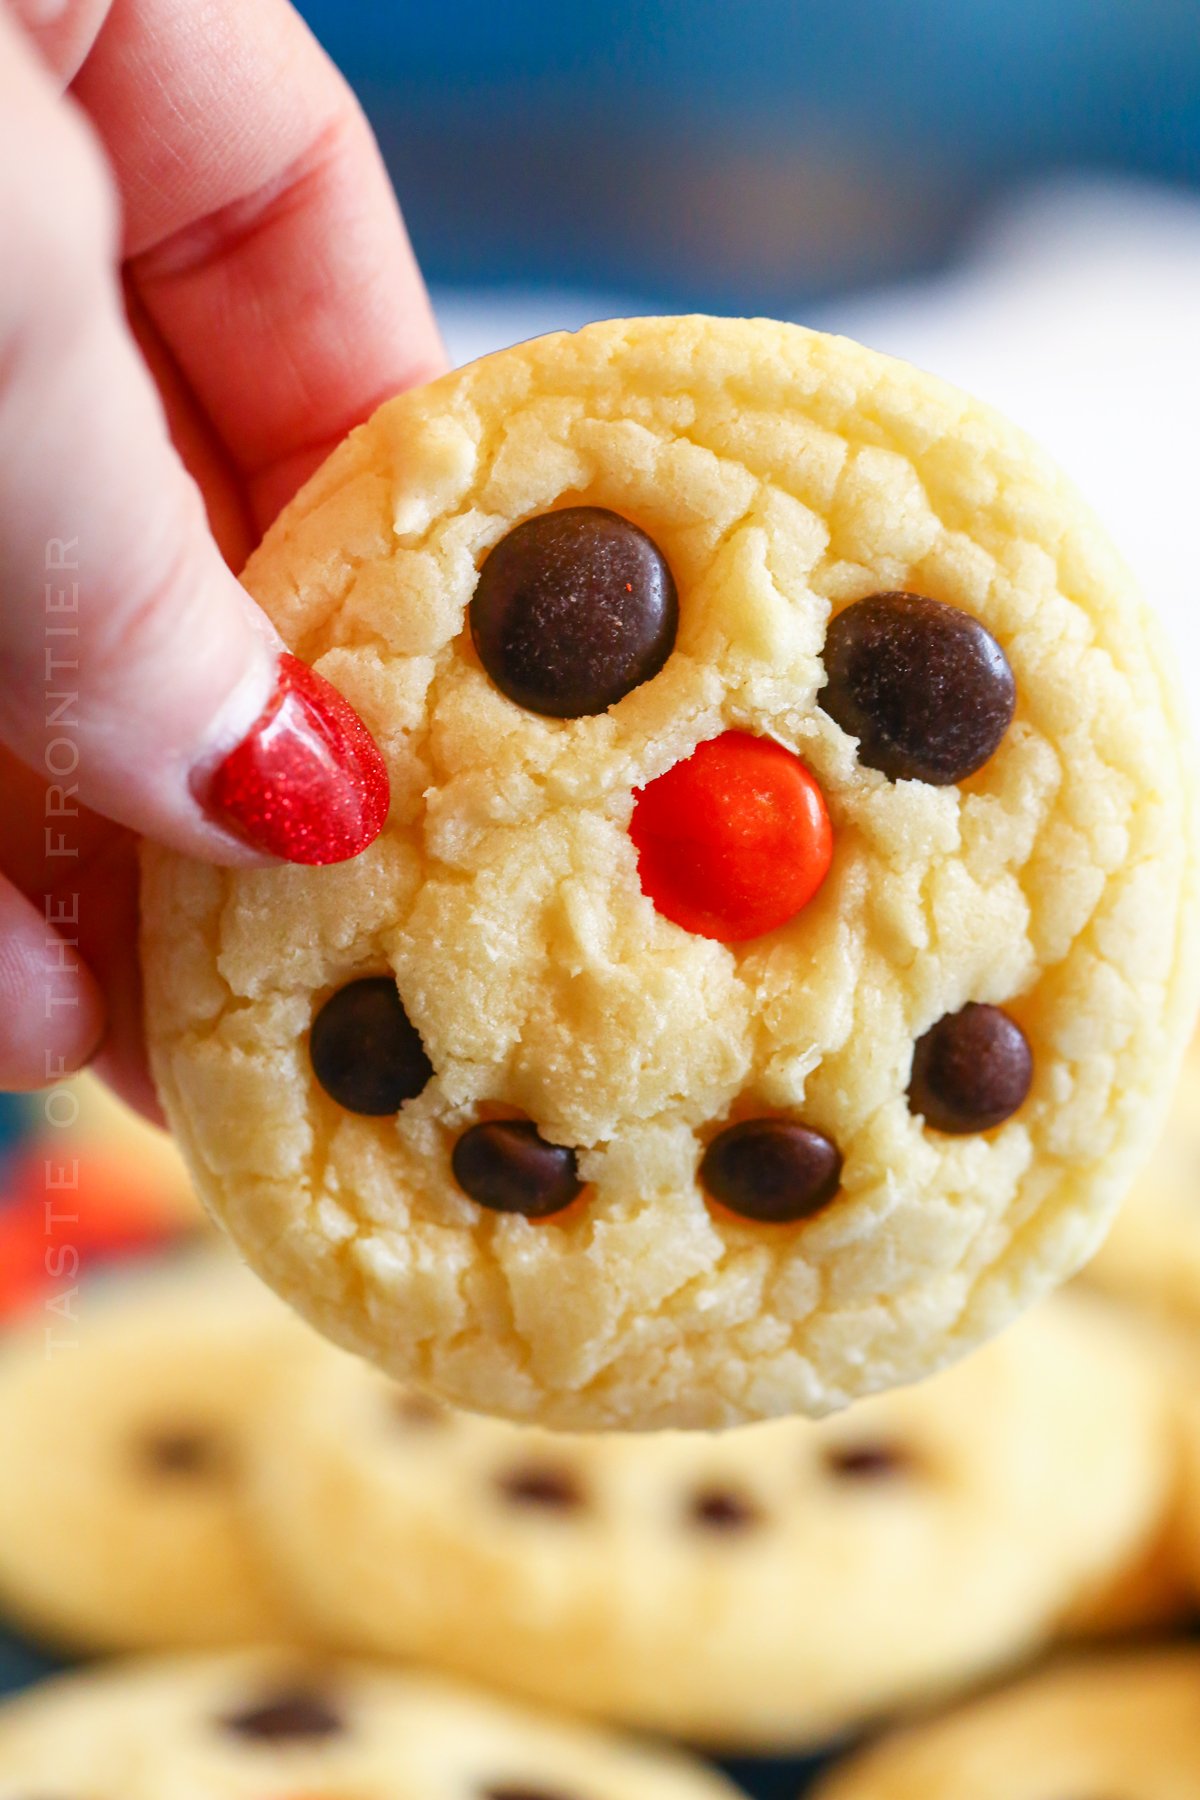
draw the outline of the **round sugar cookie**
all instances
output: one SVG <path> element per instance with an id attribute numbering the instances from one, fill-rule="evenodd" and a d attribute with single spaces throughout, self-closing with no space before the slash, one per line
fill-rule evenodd
<path id="1" fill-rule="evenodd" d="M 850 342 L 768 322 L 694 318 L 614 322 L 516 347 L 389 402 L 337 451 L 275 523 L 244 577 L 293 650 L 341 688 L 378 736 L 391 772 L 391 814 L 381 838 L 353 862 L 321 869 L 219 870 L 149 848 L 144 883 L 147 1024 L 157 1082 L 203 1195 L 257 1270 L 330 1337 L 462 1405 L 563 1428 L 718 1426 L 797 1411 L 817 1414 L 932 1371 L 987 1337 L 1088 1257 L 1155 1130 L 1197 1001 L 1190 769 L 1166 658 L 1119 561 L 1078 496 L 1024 435 L 953 388 Z"/>
<path id="2" fill-rule="evenodd" d="M 914 1727 L 837 1769 L 815 1789 L 813 1800 L 998 1800 L 1193 1800 L 1200 1787 L 1200 1653 L 1189 1647 L 1088 1660 L 1056 1667 L 934 1722 Z"/>
<path id="3" fill-rule="evenodd" d="M 1077 1597 L 1060 1623 L 1060 1637 L 1085 1643 L 1107 1638 L 1128 1638 L 1178 1627 L 1196 1612 L 1188 1580 L 1181 1565 L 1180 1528 L 1177 1518 L 1178 1494 L 1177 1485 L 1169 1491 L 1160 1528 L 1134 1559 L 1120 1563 L 1099 1581 L 1086 1587 Z"/>
<path id="4" fill-rule="evenodd" d="M 819 1423 L 785 1419 L 725 1433 L 601 1434 L 580 1438 L 449 1411 L 346 1356 L 314 1357 L 264 1413 L 252 1479 L 263 1549 L 316 1638 L 362 1652 L 413 1657 L 560 1706 L 730 1747 L 801 1748 L 896 1705 L 964 1684 L 1049 1637 L 1073 1602 L 1141 1555 L 1165 1507 L 1169 1470 L 1165 1423 L 1151 1370 L 1099 1308 L 1061 1298 L 950 1372 Z"/>
<path id="5" fill-rule="evenodd" d="M 1200 1403 L 1196 1390 L 1198 1363 L 1196 1344 L 1190 1333 L 1180 1351 L 1180 1377 L 1177 1395 L 1177 1420 L 1181 1443 L 1181 1459 L 1178 1498 L 1173 1516 L 1171 1541 L 1180 1575 L 1195 1610 L 1200 1600 Z"/>
<path id="6" fill-rule="evenodd" d="M 261 1285 L 216 1259 L 199 1258 L 175 1270 L 114 1283 L 109 1293 L 85 1284 L 68 1311 L 46 1314 L 0 1347 L 0 1609 L 33 1636 L 76 1649 L 109 1649 L 220 1645 L 291 1635 L 284 1606 L 254 1547 L 244 1515 L 244 1482 L 261 1396 L 281 1367 L 308 1349 L 308 1333 Z"/>
<path id="7" fill-rule="evenodd" d="M 24 1800 L 31 1794 L 90 1800 L 290 1800 L 515 1800 L 737 1800 L 740 1792 L 714 1770 L 682 1755 L 527 1711 L 433 1677 L 330 1660 L 308 1661 L 289 1651 L 250 1651 L 119 1664 L 58 1678 L 0 1708 L 0 1797 Z"/>
<path id="8" fill-rule="evenodd" d="M 1200 1586 L 1200 1420 L 1193 1422 L 1196 1350 L 1191 1334 L 1169 1326 L 1164 1328 L 1143 1314 L 1101 1299 L 1080 1282 L 1069 1296 L 1087 1298 L 1116 1324 L 1127 1345 L 1127 1354 L 1140 1360 L 1155 1397 L 1156 1412 L 1165 1430 L 1167 1480 L 1162 1490 L 1157 1522 L 1138 1550 L 1078 1596 L 1063 1621 L 1062 1636 L 1087 1642 L 1102 1638 L 1142 1636 L 1180 1626 L 1195 1613 Z M 1195 1574 L 1188 1570 L 1190 1530 L 1195 1529 L 1197 1552 Z"/>
<path id="9" fill-rule="evenodd" d="M 1189 1046 L 1164 1129 L 1153 1154 L 1118 1213 L 1112 1229 L 1086 1271 L 1087 1279 L 1121 1299 L 1131 1301 L 1165 1320 L 1194 1325 L 1200 1322 L 1200 1035 Z"/>

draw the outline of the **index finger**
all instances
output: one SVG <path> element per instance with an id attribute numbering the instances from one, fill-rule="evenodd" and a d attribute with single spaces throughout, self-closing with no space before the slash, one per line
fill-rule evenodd
<path id="1" fill-rule="evenodd" d="M 122 0 L 112 7 L 72 88 L 106 143 L 124 205 L 124 249 L 129 279 L 237 469 L 260 530 L 339 439 L 387 396 L 439 373 L 446 362 L 426 293 L 377 146 L 351 90 L 286 0 Z"/>

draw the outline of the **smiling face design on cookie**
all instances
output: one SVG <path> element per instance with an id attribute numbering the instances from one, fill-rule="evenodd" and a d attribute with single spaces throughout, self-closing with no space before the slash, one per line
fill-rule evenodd
<path id="1" fill-rule="evenodd" d="M 659 546 L 638 525 L 605 508 L 575 506 L 536 515 L 512 530 L 486 555 L 468 612 L 473 646 L 492 684 L 516 706 L 557 719 L 602 714 L 659 674 L 675 646 L 679 609 L 676 583 Z M 797 923 L 825 880 L 836 850 L 834 827 L 819 783 L 800 757 L 771 736 L 729 729 L 632 793 L 629 827 L 642 892 L 677 928 L 736 948 Z M 858 744 L 858 760 L 889 778 L 946 786 L 968 780 L 996 753 L 1015 715 L 1016 683 L 1001 647 L 978 619 L 943 602 L 907 592 L 885 592 L 854 601 L 834 617 L 825 640 L 826 681 L 815 703 Z M 1032 1080 L 1032 1051 L 1020 1026 L 1002 1008 L 973 1002 L 932 1024 L 916 1045 L 907 1099 L 931 1130 L 959 1134 L 992 1130 L 1019 1110 Z M 310 1039 L 311 1066 L 329 1097 L 348 1111 L 369 1116 L 391 1113 L 423 1093 L 435 1070 L 391 977 L 364 975 L 333 992 L 316 1015 Z M 837 1200 L 843 1157 L 832 1138 L 798 1118 L 774 1114 L 743 1117 L 706 1138 L 698 1178 L 707 1195 L 734 1215 L 760 1223 L 790 1223 L 812 1216 Z M 553 1217 L 585 1194 L 576 1146 L 550 1142 L 532 1119 L 497 1117 L 468 1125 L 452 1147 L 451 1165 L 458 1187 L 481 1207 L 536 1218 Z"/>
<path id="2" fill-rule="evenodd" d="M 1185 769 L 1168 681 L 1121 569 L 1080 501 L 1027 439 L 960 393 L 847 342 L 754 320 L 614 321 L 512 349 L 388 403 L 341 447 L 273 527 L 243 576 L 293 652 L 338 687 L 370 726 L 387 761 L 392 805 L 381 837 L 352 862 L 322 869 L 212 870 L 148 848 L 143 903 L 148 1042 L 165 1105 L 208 1201 L 256 1269 L 328 1335 L 457 1403 L 566 1428 L 716 1426 L 792 1411 L 818 1412 L 931 1371 L 994 1331 L 1091 1253 L 1154 1119 L 1196 993 Z"/>

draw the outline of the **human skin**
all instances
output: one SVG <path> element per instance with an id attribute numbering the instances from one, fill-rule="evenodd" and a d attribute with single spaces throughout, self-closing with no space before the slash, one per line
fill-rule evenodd
<path id="1" fill-rule="evenodd" d="M 268 523 L 333 445 L 385 397 L 440 372 L 445 359 L 420 275 L 370 129 L 344 81 L 285 0 L 0 0 L 0 453 L 0 1088 L 33 1089 L 91 1062 L 136 1105 L 158 1114 L 142 1054 L 136 955 L 136 833 L 226 865 L 263 862 L 262 852 L 205 805 L 208 778 L 253 729 L 275 688 L 279 639 L 233 575 Z M 48 757 L 50 693 L 79 695 L 66 712 L 68 741 Z"/>

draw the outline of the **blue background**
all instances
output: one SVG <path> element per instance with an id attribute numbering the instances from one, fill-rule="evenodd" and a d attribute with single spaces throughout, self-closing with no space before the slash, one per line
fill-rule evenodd
<path id="1" fill-rule="evenodd" d="M 602 286 L 663 303 L 781 312 L 840 288 L 925 271 L 950 256 L 981 205 L 1007 187 L 1042 173 L 1087 167 L 1200 184 L 1200 9 L 1194 0 L 748 0 L 579 0 L 568 6 L 453 0 L 433 7 L 404 0 L 302 0 L 307 18 L 358 89 L 381 137 L 422 260 L 434 283 Z"/>

